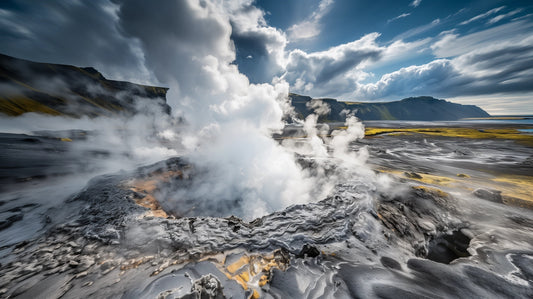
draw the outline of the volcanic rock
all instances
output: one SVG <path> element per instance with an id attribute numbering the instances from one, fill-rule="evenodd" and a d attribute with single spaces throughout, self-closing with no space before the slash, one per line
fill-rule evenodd
<path id="1" fill-rule="evenodd" d="M 473 193 L 476 197 L 493 202 L 498 203 L 503 203 L 503 200 L 501 195 L 501 191 L 494 190 L 480 189 L 476 189 Z"/>

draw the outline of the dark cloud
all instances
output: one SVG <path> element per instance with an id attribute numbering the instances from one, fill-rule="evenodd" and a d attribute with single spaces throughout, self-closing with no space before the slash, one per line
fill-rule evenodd
<path id="1" fill-rule="evenodd" d="M 282 66 L 278 65 L 277 57 L 273 56 L 268 50 L 267 45 L 277 42 L 272 40 L 271 36 L 262 33 L 254 32 L 243 32 L 233 31 L 231 36 L 236 48 L 236 63 L 240 71 L 247 76 L 252 83 L 269 83 L 274 76 L 280 76 L 283 71 Z"/>
<path id="2" fill-rule="evenodd" d="M 116 6 L 108 1 L 62 1 L 58 0 L 44 1 L 18 0 L 4 2 L 0 7 L 0 52 L 17 57 L 44 62 L 71 64 L 81 66 L 92 66 L 96 68 L 107 76 L 113 78 L 140 81 L 146 83 L 150 81 L 150 73 L 143 67 L 142 56 L 135 41 L 123 36 L 117 27 Z"/>
<path id="3" fill-rule="evenodd" d="M 285 52 L 285 46 L 287 42 L 285 35 L 281 30 L 268 26 L 264 18 L 264 12 L 253 5 L 253 1 L 248 0 L 234 1 L 232 6 L 226 8 L 229 12 L 231 27 L 231 39 L 235 45 L 236 55 L 235 63 L 239 66 L 239 71 L 246 75 L 251 83 L 270 83 L 275 76 L 280 76 L 283 72 L 283 68 Z"/>
<path id="4" fill-rule="evenodd" d="M 172 105 L 186 105 L 186 101 L 216 101 L 207 97 L 207 93 L 226 88 L 221 75 L 216 77 L 214 73 L 220 72 L 220 67 L 229 68 L 228 64 L 234 60 L 235 56 L 230 39 L 231 29 L 227 17 L 209 2 L 187 1 L 168 1 L 155 6 L 151 3 L 141 0 L 120 1 L 120 9 L 118 13 L 120 27 L 127 35 L 137 39 L 141 42 L 146 64 L 158 80 L 171 87 L 171 96 L 169 100 Z"/>
<path id="5" fill-rule="evenodd" d="M 319 85 L 328 82 L 341 75 L 360 64 L 362 62 L 366 60 L 377 60 L 380 56 L 381 51 L 375 50 L 352 50 L 344 52 L 344 58 L 339 60 L 331 59 L 326 59 L 324 66 L 320 72 L 316 76 L 317 80 L 316 81 Z"/>
<path id="6" fill-rule="evenodd" d="M 533 58 L 530 57 L 533 52 L 533 45 L 512 45 L 510 46 L 483 53 L 476 53 L 469 55 L 464 55 L 460 62 L 466 66 L 472 66 L 478 69 L 485 69 L 500 70 L 501 74 L 505 76 L 511 73 L 517 73 L 520 69 L 525 70 L 532 69 L 532 64 Z"/>
<path id="7" fill-rule="evenodd" d="M 234 43 L 236 50 L 236 62 L 241 72 L 247 76 L 252 83 L 270 83 L 274 76 L 280 76 L 283 72 L 283 64 L 285 47 L 287 42 L 284 33 L 277 29 L 267 25 L 264 19 L 264 12 L 252 5 L 252 2 L 245 2 L 233 9 L 230 14 L 230 21 L 232 28 L 231 39 Z"/>

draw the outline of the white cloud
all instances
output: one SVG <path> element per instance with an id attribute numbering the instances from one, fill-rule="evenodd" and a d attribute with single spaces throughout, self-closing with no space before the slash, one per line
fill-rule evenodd
<path id="1" fill-rule="evenodd" d="M 530 33 L 533 28 L 533 23 L 523 20 L 502 25 L 488 29 L 472 33 L 464 36 L 460 36 L 452 31 L 445 32 L 440 35 L 440 39 L 434 44 L 431 47 L 435 56 L 440 57 L 453 57 L 471 52 L 481 48 L 488 48 L 496 46 L 502 43 L 510 43 L 508 44 L 518 43 L 531 36 Z"/>
<path id="2" fill-rule="evenodd" d="M 264 12 L 254 6 L 252 0 L 235 1 L 228 2 L 227 13 L 229 15 L 232 28 L 231 36 L 236 48 L 237 58 L 237 62 L 239 69 L 242 73 L 246 74 L 250 81 L 257 83 L 270 83 L 273 77 L 281 75 L 285 61 L 285 48 L 287 43 L 287 39 L 285 33 L 278 29 L 267 25 L 267 23 L 264 18 Z"/>
<path id="3" fill-rule="evenodd" d="M 331 6 L 334 2 L 333 0 L 321 0 L 318 8 L 310 17 L 299 23 L 292 25 L 287 31 L 289 35 L 289 40 L 299 40 L 312 38 L 320 34 L 321 30 L 321 25 L 320 23 L 322 19 L 329 11 Z"/>
<path id="4" fill-rule="evenodd" d="M 368 79 L 370 75 L 367 71 L 377 67 L 415 55 L 417 51 L 421 50 L 429 43 L 430 39 L 424 39 L 409 43 L 398 40 L 387 46 L 380 46 L 375 40 L 381 35 L 377 33 L 371 33 L 358 40 L 331 48 L 325 51 L 307 53 L 300 50 L 295 50 L 290 53 L 284 77 L 291 85 L 291 91 L 317 97 L 342 97 L 351 95 L 356 85 L 364 80 Z"/>
<path id="5" fill-rule="evenodd" d="M 471 19 L 462 22 L 458 25 L 465 25 L 470 23 L 484 18 L 497 13 L 506 7 L 507 6 L 502 6 L 490 10 L 484 13 L 471 18 Z"/>
<path id="6" fill-rule="evenodd" d="M 516 9 L 506 14 L 499 15 L 493 18 L 488 21 L 488 24 L 493 24 L 498 22 L 502 20 L 503 19 L 513 16 L 521 12 L 524 9 Z"/>
<path id="7" fill-rule="evenodd" d="M 413 28 L 402 33 L 395 37 L 395 40 L 407 39 L 408 38 L 419 35 L 427 31 L 432 29 L 441 23 L 440 19 L 436 19 L 431 22 L 427 24 L 417 27 Z"/>
<path id="8" fill-rule="evenodd" d="M 388 20 L 387 23 L 389 23 L 396 20 L 407 17 L 408 16 L 412 14 L 410 13 L 403 13 L 393 18 Z"/>
<path id="9" fill-rule="evenodd" d="M 533 77 L 533 62 L 531 58 L 533 54 L 533 37 L 528 37 L 517 43 L 513 38 L 509 37 L 512 41 L 500 42 L 490 46 L 484 45 L 460 54 L 452 59 L 438 59 L 423 65 L 414 65 L 383 75 L 376 83 L 358 84 L 353 94 L 354 98 L 360 100 L 387 99 L 397 99 L 402 97 L 418 95 L 432 95 L 438 97 L 451 97 L 498 94 L 516 94 L 533 92 L 533 87 L 529 78 Z M 454 36 L 454 39 L 469 37 L 461 37 Z"/>
<path id="10" fill-rule="evenodd" d="M 385 99 L 392 97 L 398 98 L 406 96 L 431 94 L 430 95 L 441 88 L 446 88 L 444 84 L 448 78 L 454 76 L 449 74 L 454 72 L 453 67 L 448 60 L 443 59 L 436 60 L 424 65 L 406 67 L 394 72 L 383 75 L 380 80 L 374 83 L 362 84 L 358 85 L 353 94 L 356 99 L 366 100 Z"/>
<path id="11" fill-rule="evenodd" d="M 283 78 L 293 85 L 293 91 L 307 94 L 311 93 L 315 96 L 333 96 L 337 94 L 339 90 L 345 90 L 354 84 L 358 80 L 363 78 L 366 74 L 357 68 L 367 60 L 375 60 L 379 58 L 384 50 L 384 48 L 378 46 L 375 41 L 379 34 L 377 33 L 371 33 L 358 40 L 345 44 L 334 47 L 325 51 L 308 53 L 301 50 L 294 50 L 290 52 L 286 68 L 286 72 Z"/>
<path id="12" fill-rule="evenodd" d="M 419 55 L 424 52 L 429 52 L 428 45 L 432 42 L 432 38 L 427 38 L 418 40 L 411 42 L 405 42 L 402 40 L 397 40 L 390 44 L 386 46 L 382 56 L 379 60 L 370 62 L 364 65 L 363 66 L 365 70 L 372 70 L 380 67 L 384 67 L 391 63 L 396 63 L 408 59 L 413 58 Z"/>
<path id="13" fill-rule="evenodd" d="M 415 8 L 419 6 L 422 0 L 413 0 L 413 1 L 410 5 L 410 6 L 415 7 Z"/>

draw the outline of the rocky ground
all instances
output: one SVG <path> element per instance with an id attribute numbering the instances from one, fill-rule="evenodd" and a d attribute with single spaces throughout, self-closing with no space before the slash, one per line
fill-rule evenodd
<path id="1" fill-rule="evenodd" d="M 251 221 L 245 221 L 236 217 L 208 217 L 165 207 L 163 189 L 181 184 L 197 174 L 193 166 L 177 157 L 132 171 L 96 176 L 64 202 L 52 206 L 8 196 L 16 193 L 5 192 L 2 201 L 0 298 L 72 298 L 89 297 L 158 298 L 259 298 L 308 298 L 331 297 L 339 298 L 368 297 L 393 298 L 400 297 L 531 298 L 533 293 L 533 212 L 528 207 L 528 191 L 518 192 L 516 186 L 531 186 L 525 175 L 532 166 L 526 162 L 533 154 L 530 147 L 490 140 L 468 143 L 463 140 L 414 136 L 383 136 L 363 140 L 352 147 L 368 146 L 371 155 L 370 160 L 376 171 L 389 173 L 395 182 L 392 189 L 403 192 L 382 192 L 358 177 L 339 183 L 329 197 L 313 203 L 293 206 Z M 23 238 L 13 237 L 28 220 L 35 221 Z M 313 168 L 313 163 L 302 158 L 302 165 Z M 495 167 L 490 159 L 501 162 Z"/>

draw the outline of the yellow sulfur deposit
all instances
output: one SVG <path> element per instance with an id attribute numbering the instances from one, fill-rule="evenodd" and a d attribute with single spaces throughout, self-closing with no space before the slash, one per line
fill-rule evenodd
<path id="1" fill-rule="evenodd" d="M 277 250 L 272 253 L 263 255 L 258 254 L 250 255 L 244 252 L 239 259 L 228 264 L 226 259 L 218 268 L 230 279 L 234 280 L 246 290 L 250 289 L 253 291 L 251 298 L 260 298 L 260 288 L 264 286 L 269 282 L 271 274 L 271 270 L 275 268 L 279 269 L 283 271 L 287 268 L 289 260 L 285 253 L 280 250 Z"/>
<path id="2" fill-rule="evenodd" d="M 490 139 L 494 138 L 499 139 L 506 139 L 515 140 L 526 145 L 533 146 L 533 135 L 523 134 L 516 129 L 509 128 L 487 129 L 464 128 L 456 127 L 417 128 L 375 128 L 369 127 L 365 129 L 365 136 L 377 136 L 383 134 L 420 134 L 436 136 L 465 138 L 478 139 Z"/>

